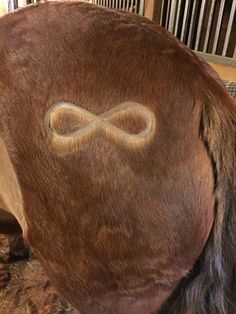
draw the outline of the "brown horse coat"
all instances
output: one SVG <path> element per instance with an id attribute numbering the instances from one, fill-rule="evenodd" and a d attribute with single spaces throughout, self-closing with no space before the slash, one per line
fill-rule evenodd
<path id="1" fill-rule="evenodd" d="M 83 3 L 64 2 L 35 5 L 4 17 L 0 21 L 0 190 L 2 209 L 12 214 L 20 224 L 25 238 L 33 248 L 49 277 L 63 296 L 83 313 L 145 314 L 161 309 L 166 313 L 228 313 L 230 305 L 225 300 L 230 298 L 233 266 L 233 220 L 235 216 L 235 132 L 236 112 L 233 101 L 227 93 L 216 73 L 169 33 L 146 19 L 130 14 L 104 9 Z M 225 251 L 232 255 L 228 261 Z"/>

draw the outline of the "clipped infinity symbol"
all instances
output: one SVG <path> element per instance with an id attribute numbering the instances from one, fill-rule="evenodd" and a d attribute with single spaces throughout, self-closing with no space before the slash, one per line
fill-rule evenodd
<path id="1" fill-rule="evenodd" d="M 100 115 L 97 115 L 85 109 L 73 104 L 65 102 L 61 102 L 52 106 L 47 113 L 45 117 L 45 127 L 53 147 L 60 152 L 69 153 L 77 151 L 87 142 L 98 136 L 100 136 L 113 143 L 127 149 L 139 149 L 143 148 L 151 142 L 155 134 L 156 122 L 154 113 L 144 106 L 140 104 L 132 102 L 126 102 L 119 105 Z M 128 133 L 128 132 L 114 125 L 112 122 L 120 118 L 129 118 L 133 120 L 140 118 L 145 122 L 145 127 L 137 134 Z M 56 125 L 60 119 L 66 118 L 73 117 L 82 123 L 82 127 L 69 131 L 65 134 L 60 134 Z"/>

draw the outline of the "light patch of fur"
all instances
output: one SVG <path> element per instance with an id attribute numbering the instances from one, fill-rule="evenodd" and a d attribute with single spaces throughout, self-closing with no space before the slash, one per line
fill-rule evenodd
<path id="1" fill-rule="evenodd" d="M 51 107 L 45 117 L 45 127 L 54 148 L 60 152 L 65 153 L 70 153 L 75 152 L 87 142 L 97 136 L 101 136 L 113 143 L 127 149 L 141 149 L 148 145 L 154 138 L 156 127 L 156 121 L 154 113 L 144 106 L 140 104 L 132 102 L 125 102 L 98 116 L 85 109 L 70 103 L 61 102 Z M 142 131 L 137 134 L 131 134 L 115 126 L 112 122 L 117 118 L 121 118 L 123 116 L 134 119 L 139 117 L 144 121 L 146 126 Z M 86 125 L 81 128 L 63 135 L 57 133 L 55 126 L 60 117 L 72 114 L 79 120 Z"/>

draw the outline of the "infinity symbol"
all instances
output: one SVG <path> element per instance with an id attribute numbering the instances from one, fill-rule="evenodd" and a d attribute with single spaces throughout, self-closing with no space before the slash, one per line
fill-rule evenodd
<path id="1" fill-rule="evenodd" d="M 137 149 L 142 148 L 149 144 L 155 135 L 156 122 L 154 113 L 147 108 L 140 104 L 132 102 L 125 102 L 100 115 L 93 114 L 92 112 L 70 103 L 63 102 L 52 106 L 47 113 L 45 119 L 45 126 L 47 133 L 51 140 L 52 146 L 61 152 L 68 153 L 76 151 L 82 147 L 84 143 L 85 143 L 97 136 L 100 136 L 113 143 L 127 149 Z M 145 128 L 137 134 L 131 134 L 111 123 L 120 118 L 128 118 L 133 119 L 141 118 L 144 123 L 145 121 Z M 59 134 L 56 126 L 61 119 L 69 118 L 70 116 L 82 123 L 82 127 L 64 134 Z"/>

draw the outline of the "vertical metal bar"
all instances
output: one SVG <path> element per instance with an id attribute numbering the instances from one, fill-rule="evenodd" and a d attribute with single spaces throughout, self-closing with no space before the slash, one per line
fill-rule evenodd
<path id="1" fill-rule="evenodd" d="M 163 17 L 164 15 L 164 4 L 165 0 L 162 0 L 161 12 L 160 21 L 160 25 L 163 26 L 165 25 L 163 25 L 164 23 Z"/>
<path id="2" fill-rule="evenodd" d="M 139 13 L 139 15 L 142 15 L 143 17 L 144 13 L 144 0 L 140 0 Z"/>
<path id="3" fill-rule="evenodd" d="M 182 27 L 180 40 L 183 41 L 184 41 L 186 33 L 187 27 L 187 20 L 189 12 L 190 6 L 190 0 L 186 0 L 185 3 L 185 7 L 184 11 L 183 22 Z"/>
<path id="4" fill-rule="evenodd" d="M 129 11 L 129 0 L 125 0 L 127 1 L 126 10 Z"/>
<path id="5" fill-rule="evenodd" d="M 212 0 L 211 8 L 210 10 L 208 22 L 206 34 L 204 43 L 203 52 L 207 52 L 208 45 L 210 36 L 210 32 L 212 27 L 212 23 L 215 9 L 216 1 L 217 0 Z"/>
<path id="6" fill-rule="evenodd" d="M 206 0 L 202 0 L 199 19 L 197 30 L 196 40 L 194 49 L 197 50 L 199 46 L 201 34 L 203 22 L 205 10 L 206 4 Z"/>
<path id="7" fill-rule="evenodd" d="M 128 8 L 129 12 L 132 12 L 132 6 L 133 0 L 128 0 L 129 6 L 129 10 Z"/>
<path id="8" fill-rule="evenodd" d="M 131 12 L 134 12 L 134 2 L 136 1 L 132 0 L 131 3 Z"/>
<path id="9" fill-rule="evenodd" d="M 115 8 L 115 0 L 112 0 L 112 8 Z"/>
<path id="10" fill-rule="evenodd" d="M 234 18 L 236 6 L 236 0 L 234 0 L 232 4 L 230 15 L 228 23 L 226 35 L 222 54 L 224 56 L 226 56 L 228 46 L 231 32 Z"/>
<path id="11" fill-rule="evenodd" d="M 174 29 L 175 20 L 176 12 L 177 5 L 177 1 L 173 1 L 173 0 L 171 2 L 170 12 L 170 16 L 168 30 L 173 33 Z"/>
<path id="12" fill-rule="evenodd" d="M 196 22 L 197 8 L 197 2 L 198 1 L 194 0 L 193 5 L 191 18 L 189 30 L 187 44 L 188 47 L 192 46 L 191 45 L 193 33 L 193 29 Z"/>
<path id="13" fill-rule="evenodd" d="M 14 0 L 8 0 L 8 12 L 10 12 L 14 11 L 15 7 L 14 6 Z"/>
<path id="14" fill-rule="evenodd" d="M 167 8 L 166 19 L 165 24 L 165 28 L 168 29 L 169 20 L 170 14 L 170 12 L 171 0 L 168 0 Z"/>
<path id="15" fill-rule="evenodd" d="M 123 4 L 122 8 L 124 11 L 125 7 L 125 1 L 127 0 L 123 0 Z"/>
<path id="16" fill-rule="evenodd" d="M 138 0 L 135 0 L 135 11 L 134 11 L 137 15 L 138 11 Z"/>
<path id="17" fill-rule="evenodd" d="M 225 0 L 221 0 L 219 13 L 218 18 L 215 34 L 214 39 L 213 48 L 212 53 L 215 54 L 217 49 L 218 42 L 221 28 L 222 21 L 224 10 L 225 4 Z"/>
<path id="18" fill-rule="evenodd" d="M 182 2 L 182 0 L 178 0 L 178 4 L 176 18 L 174 33 L 175 36 L 177 36 L 179 21 L 180 14 L 180 10 Z"/>

